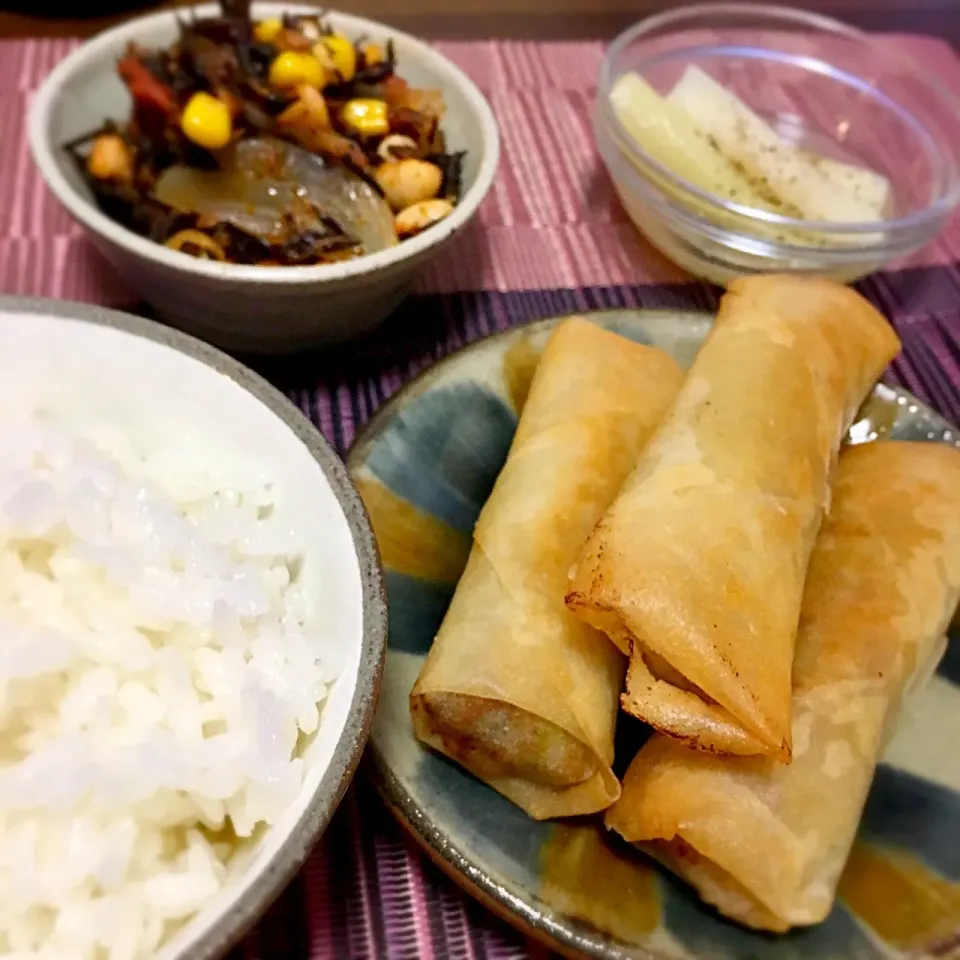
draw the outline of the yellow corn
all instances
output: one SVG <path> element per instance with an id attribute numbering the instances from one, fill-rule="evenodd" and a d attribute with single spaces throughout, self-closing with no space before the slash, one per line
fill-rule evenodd
<path id="1" fill-rule="evenodd" d="M 326 72 L 320 61 L 313 54 L 288 51 L 277 56 L 270 66 L 268 78 L 271 85 L 282 88 L 290 88 L 306 84 L 321 89 L 326 83 Z"/>
<path id="2" fill-rule="evenodd" d="M 340 115 L 341 122 L 352 131 L 363 136 L 374 136 L 383 135 L 389 132 L 389 124 L 387 106 L 386 101 L 375 99 L 354 99 L 346 102 L 341 110 Z"/>
<path id="3" fill-rule="evenodd" d="M 384 53 L 381 47 L 375 43 L 367 43 L 363 48 L 365 66 L 370 67 L 374 66 L 384 61 Z"/>
<path id="4" fill-rule="evenodd" d="M 198 92 L 193 95 L 184 109 L 180 122 L 183 133 L 196 144 L 207 149 L 214 150 L 222 148 L 230 141 L 232 134 L 232 123 L 228 107 L 223 101 L 205 92 Z"/>
<path id="5" fill-rule="evenodd" d="M 350 82 L 356 74 L 356 63 L 357 59 L 355 47 L 349 39 L 339 34 L 333 34 L 322 38 L 313 48 L 315 54 L 321 62 L 327 62 L 340 76 L 342 82 Z"/>
<path id="6" fill-rule="evenodd" d="M 254 37 L 257 42 L 268 44 L 273 42 L 283 29 L 283 22 L 278 18 L 272 18 L 260 21 L 254 26 Z"/>

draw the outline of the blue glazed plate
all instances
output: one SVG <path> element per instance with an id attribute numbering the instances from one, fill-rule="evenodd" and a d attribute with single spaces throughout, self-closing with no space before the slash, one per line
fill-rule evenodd
<path id="1" fill-rule="evenodd" d="M 402 391 L 376 415 L 349 455 L 348 466 L 368 507 L 382 555 L 388 593 L 389 639 L 382 695 L 371 738 L 372 768 L 386 802 L 434 860 L 459 883 L 505 918 L 567 955 L 652 960 L 868 960 L 960 957 L 960 637 L 952 644 L 934 682 L 913 709 L 879 769 L 856 845 L 841 886 L 840 902 L 824 925 L 782 936 L 754 934 L 722 920 L 677 881 L 610 837 L 592 820 L 539 824 L 448 760 L 423 748 L 412 734 L 407 697 L 447 607 L 468 553 L 473 525 L 504 462 L 539 353 L 559 318 L 495 335 L 443 360 Z M 851 443 L 882 437 L 960 443 L 960 433 L 906 392 L 879 385 L 851 430 Z M 617 311 L 593 314 L 588 318 L 635 340 L 660 347 L 688 366 L 713 321 L 704 313 Z"/>

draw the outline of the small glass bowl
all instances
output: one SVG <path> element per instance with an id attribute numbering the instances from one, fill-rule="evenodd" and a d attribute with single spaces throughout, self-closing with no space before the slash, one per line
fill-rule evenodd
<path id="1" fill-rule="evenodd" d="M 695 275 L 724 286 L 736 276 L 761 272 L 804 272 L 849 282 L 887 263 L 911 255 L 939 234 L 960 199 L 960 100 L 923 71 L 922 65 L 899 56 L 880 40 L 831 19 L 787 8 L 740 3 L 711 3 L 680 8 L 642 21 L 615 39 L 601 67 L 594 127 L 598 148 L 624 206 L 636 225 L 665 255 Z M 890 180 L 893 200 L 888 220 L 838 223 L 795 219 L 739 204 L 703 191 L 657 162 L 628 134 L 612 110 L 609 95 L 618 77 L 634 71 L 664 95 L 689 65 L 697 65 L 725 85 L 791 143 L 818 154 L 871 169 Z"/>

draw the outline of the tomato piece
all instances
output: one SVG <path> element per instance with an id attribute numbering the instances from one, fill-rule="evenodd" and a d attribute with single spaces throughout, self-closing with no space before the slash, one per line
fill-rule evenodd
<path id="1" fill-rule="evenodd" d="M 176 105 L 172 90 L 156 78 L 135 54 L 128 54 L 119 61 L 117 69 L 120 76 L 130 91 L 131 95 L 137 102 L 151 105 L 167 113 L 173 111 Z"/>
<path id="2" fill-rule="evenodd" d="M 406 81 L 394 74 L 392 74 L 380 83 L 383 99 L 391 106 L 401 106 L 405 104 L 408 94 L 409 87 Z"/>

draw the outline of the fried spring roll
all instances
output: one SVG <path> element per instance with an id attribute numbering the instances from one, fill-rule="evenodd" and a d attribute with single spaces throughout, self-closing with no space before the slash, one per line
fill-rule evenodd
<path id="1" fill-rule="evenodd" d="M 945 647 L 941 640 L 960 597 L 960 451 L 940 444 L 881 442 L 846 449 L 840 458 L 831 508 L 814 550 L 804 596 L 793 678 L 793 762 L 788 767 L 764 757 L 717 757 L 686 748 L 676 741 L 656 734 L 638 753 L 625 776 L 621 800 L 607 812 L 606 824 L 629 841 L 640 844 L 696 888 L 702 898 L 728 916 L 751 927 L 777 931 L 824 921 L 833 905 L 838 881 L 853 842 L 879 756 L 893 727 L 904 695 L 930 678 Z"/>
<path id="2" fill-rule="evenodd" d="M 829 495 L 829 478 L 841 441 L 864 397 L 900 345 L 895 333 L 881 315 L 853 290 L 828 281 L 794 276 L 764 276 L 735 281 L 723 299 L 714 328 L 696 358 L 676 402 L 619 495 L 590 538 L 570 584 L 567 605 L 587 622 L 607 633 L 631 657 L 623 708 L 665 733 L 712 753 L 790 756 L 790 675 L 799 610 L 809 557 Z"/>
<path id="3" fill-rule="evenodd" d="M 568 574 L 589 533 L 618 490 L 643 446 L 678 390 L 683 373 L 667 354 L 632 342 L 577 318 L 565 322 L 550 340 L 538 365 L 508 458 L 476 525 L 471 554 L 449 609 L 409 699 L 416 736 L 470 770 L 537 819 L 593 812 L 608 807 L 620 792 L 611 768 L 614 730 L 626 659 L 602 635 L 568 613 L 562 601 Z"/>

